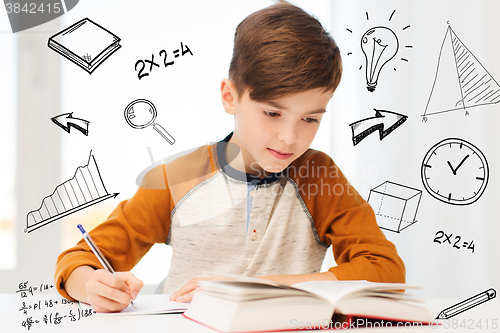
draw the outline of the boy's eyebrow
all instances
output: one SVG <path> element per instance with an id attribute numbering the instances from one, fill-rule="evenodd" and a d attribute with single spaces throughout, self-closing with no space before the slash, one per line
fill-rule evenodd
<path id="1" fill-rule="evenodd" d="M 265 103 L 277 109 L 283 110 L 285 111 L 288 109 L 275 101 L 266 101 Z M 322 108 L 308 112 L 306 112 L 306 114 L 310 114 L 325 113 L 326 111 L 326 109 Z"/>

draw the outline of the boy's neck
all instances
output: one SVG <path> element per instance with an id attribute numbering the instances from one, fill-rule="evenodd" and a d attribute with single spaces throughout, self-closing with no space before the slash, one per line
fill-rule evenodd
<path id="1" fill-rule="evenodd" d="M 244 148 L 235 132 L 233 134 L 228 143 L 234 144 L 239 147 L 239 151 L 237 157 L 231 156 L 230 149 L 227 148 L 231 145 L 227 145 L 224 153 L 224 157 L 229 166 L 236 170 L 246 173 L 252 174 L 260 177 L 261 179 L 271 174 L 260 167 L 257 162 L 252 160 L 252 158 L 249 154 Z M 251 161 L 247 166 L 244 161 Z"/>

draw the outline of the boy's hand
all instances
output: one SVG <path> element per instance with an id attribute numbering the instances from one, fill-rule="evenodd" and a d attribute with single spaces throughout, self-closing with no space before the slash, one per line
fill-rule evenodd
<path id="1" fill-rule="evenodd" d="M 116 272 L 115 275 L 106 270 L 100 269 L 94 271 L 91 275 L 89 280 L 85 284 L 86 296 L 86 300 L 96 312 L 118 312 L 124 309 L 130 304 L 131 300 L 135 299 L 137 295 L 143 286 L 143 282 L 130 272 Z"/>
<path id="2" fill-rule="evenodd" d="M 204 276 L 195 278 L 189 280 L 186 284 L 168 298 L 172 301 L 183 302 L 190 302 L 194 294 L 198 288 L 198 282 L 204 280 L 211 280 L 216 279 L 220 280 L 222 278 L 219 276 Z"/>

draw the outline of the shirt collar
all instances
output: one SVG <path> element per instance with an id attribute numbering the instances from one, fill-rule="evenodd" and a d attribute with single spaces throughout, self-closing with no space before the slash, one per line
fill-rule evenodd
<path id="1" fill-rule="evenodd" d="M 217 143 L 217 157 L 221 168 L 223 172 L 231 178 L 249 183 L 255 185 L 259 185 L 272 183 L 278 181 L 280 177 L 284 174 L 284 171 L 276 173 L 271 173 L 262 179 L 255 175 L 243 172 L 235 169 L 229 165 L 225 158 L 225 151 L 229 141 L 234 133 L 232 131 L 227 137 Z"/>

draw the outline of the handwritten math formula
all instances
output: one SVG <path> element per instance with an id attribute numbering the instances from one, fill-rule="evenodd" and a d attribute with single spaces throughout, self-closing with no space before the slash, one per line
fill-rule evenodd
<path id="1" fill-rule="evenodd" d="M 36 286 L 32 286 L 28 284 L 28 281 L 23 282 L 19 283 L 19 288 L 16 292 L 16 293 L 20 293 L 21 297 L 21 298 L 25 298 L 29 296 L 29 295 L 33 296 L 36 292 L 40 292 L 48 290 L 55 287 L 53 285 L 45 284 L 41 284 Z"/>
<path id="2" fill-rule="evenodd" d="M 159 63 L 155 62 L 155 54 L 151 54 L 151 60 L 146 59 L 142 60 L 137 60 L 135 64 L 134 68 L 137 73 L 138 79 L 140 80 L 144 77 L 149 76 L 155 67 L 161 67 Z M 189 47 L 182 42 L 181 41 L 181 45 L 180 49 L 173 50 L 172 54 L 174 59 L 187 54 L 188 52 L 192 56 L 193 54 Z M 173 57 L 168 57 L 167 51 L 163 48 L 159 53 L 160 59 L 162 63 L 164 68 L 174 65 L 175 60 L 167 61 L 167 56 L 169 60 Z"/>
<path id="3" fill-rule="evenodd" d="M 42 300 L 40 299 L 31 303 L 23 301 L 20 309 L 18 310 L 22 312 L 22 313 L 26 315 L 30 314 L 31 310 L 38 310 L 46 308 L 52 308 L 56 306 L 60 303 L 61 304 L 69 304 L 74 305 L 78 303 L 70 301 L 69 301 L 65 299 L 48 299 Z"/>
<path id="4" fill-rule="evenodd" d="M 457 235 L 453 237 L 452 233 L 448 234 L 441 230 L 440 230 L 435 233 L 435 237 L 433 241 L 434 242 L 441 244 L 447 244 L 452 245 L 452 247 L 459 250 L 463 248 L 467 250 L 471 250 L 473 254 L 474 253 L 475 245 L 473 239 L 469 242 L 463 241 L 462 243 L 462 237 Z"/>
<path id="5" fill-rule="evenodd" d="M 22 300 L 18 310 L 24 316 L 20 325 L 30 331 L 36 324 L 54 325 L 58 325 L 65 321 L 72 322 L 80 321 L 80 319 L 92 316 L 96 312 L 91 309 L 81 309 L 78 302 L 73 302 L 52 294 L 51 297 L 44 297 L 40 294 L 44 292 L 53 290 L 54 286 L 47 284 L 42 284 L 34 286 L 27 281 L 19 283 L 17 292 Z"/>

